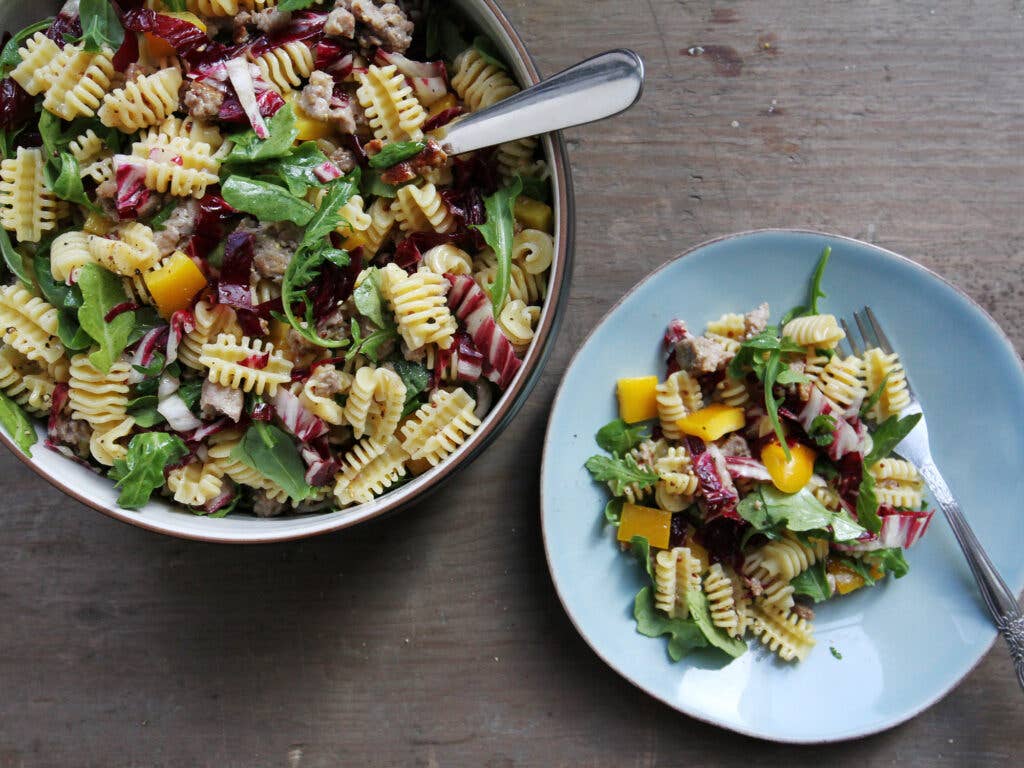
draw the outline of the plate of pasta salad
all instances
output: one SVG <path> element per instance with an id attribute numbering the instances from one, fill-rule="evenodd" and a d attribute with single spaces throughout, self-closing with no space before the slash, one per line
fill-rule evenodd
<path id="1" fill-rule="evenodd" d="M 71 0 L 54 15 L 7 34 L 0 55 L 0 250 L 5 264 L 0 299 L 0 420 L 11 443 L 49 477 L 87 469 L 107 479 L 101 493 L 91 481 L 83 500 L 139 515 L 161 497 L 194 518 L 336 515 L 361 509 L 482 446 L 524 398 L 554 321 L 545 304 L 565 268 L 564 171 L 549 142 L 531 138 L 449 158 L 440 145 L 446 125 L 518 92 L 525 65 L 521 50 L 478 33 L 457 4 L 324 1 L 164 0 L 150 3 Z M 272 536 L 296 535 L 303 525 L 288 525 Z"/>
<path id="2" fill-rule="evenodd" d="M 933 451 L 986 547 L 1015 590 L 1024 586 L 1024 567 L 1013 553 L 1024 537 L 1024 523 L 1001 510 L 1016 508 L 1024 496 L 1024 479 L 1005 480 L 1024 454 L 1024 430 L 1004 417 L 994 426 L 964 396 L 984 391 L 987 413 L 1015 414 L 1024 402 L 1024 377 L 1013 347 L 985 312 L 942 279 L 904 258 L 859 241 L 804 231 L 766 230 L 713 240 L 671 261 L 633 289 L 594 330 L 571 363 L 554 404 L 545 447 L 541 495 L 545 544 L 555 586 L 571 620 L 598 654 L 636 685 L 683 712 L 750 735 L 793 742 L 830 741 L 876 732 L 906 719 L 941 697 L 978 661 L 996 635 L 953 537 L 935 514 L 917 470 L 892 451 L 919 418 L 901 413 L 908 402 L 908 375 L 935 427 L 930 427 Z M 848 344 L 840 321 L 870 303 L 900 355 Z M 967 458 L 984 454 L 993 458 L 982 467 Z"/>

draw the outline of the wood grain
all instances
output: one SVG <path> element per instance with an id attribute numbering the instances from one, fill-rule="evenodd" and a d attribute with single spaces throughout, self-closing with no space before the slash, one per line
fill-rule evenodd
<path id="1" fill-rule="evenodd" d="M 590 328 L 626 289 L 676 252 L 715 235 L 759 226 L 806 226 L 864 238 L 917 259 L 964 288 L 999 320 L 1020 351 L 1024 342 L 1022 244 L 1024 240 L 1022 4 L 1005 0 L 962 3 L 745 0 L 734 2 L 508 0 L 506 8 L 547 74 L 603 49 L 627 45 L 644 55 L 649 77 L 641 105 L 614 122 L 569 133 L 578 202 L 577 262 L 568 314 L 546 373 L 522 413 L 491 450 L 440 495 L 399 516 L 315 541 L 258 548 L 231 548 L 170 540 L 113 522 L 53 491 L 6 453 L 0 460 L 5 535 L 0 548 L 0 768 L 31 766 L 430 766 L 819 765 L 824 751 L 759 743 L 691 720 L 646 697 L 603 665 L 576 635 L 553 595 L 540 543 L 537 495 L 540 444 L 553 392 L 570 356 Z M 882 735 L 828 748 L 830 765 L 1000 766 L 1021 763 L 1024 703 L 999 644 L 956 691 L 914 720 Z"/>

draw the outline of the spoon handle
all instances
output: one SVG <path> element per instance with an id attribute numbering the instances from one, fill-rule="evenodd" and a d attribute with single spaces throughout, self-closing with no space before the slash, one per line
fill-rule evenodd
<path id="1" fill-rule="evenodd" d="M 617 49 L 600 54 L 573 66 L 533 86 L 450 125 L 441 141 L 443 149 L 449 154 L 456 154 L 607 118 L 628 109 L 639 99 L 644 81 L 644 64 L 636 52 L 626 49 Z"/>

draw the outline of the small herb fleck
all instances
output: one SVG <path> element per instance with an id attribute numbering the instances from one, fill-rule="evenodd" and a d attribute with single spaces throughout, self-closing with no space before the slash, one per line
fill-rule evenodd
<path id="1" fill-rule="evenodd" d="M 838 660 L 842 660 L 843 656 L 834 646 L 830 646 L 830 651 L 833 657 Z"/>

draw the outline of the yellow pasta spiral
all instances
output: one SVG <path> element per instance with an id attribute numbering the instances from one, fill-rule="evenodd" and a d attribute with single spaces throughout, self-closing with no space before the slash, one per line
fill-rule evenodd
<path id="1" fill-rule="evenodd" d="M 686 595 L 690 589 L 700 589 L 701 581 L 701 562 L 693 555 L 688 547 L 676 547 L 669 550 L 662 550 L 657 553 L 654 564 L 655 607 L 673 618 L 686 618 L 688 614 Z"/>
<path id="2" fill-rule="evenodd" d="M 686 448 L 682 446 L 673 446 L 666 449 L 664 454 L 654 460 L 653 468 L 670 493 L 681 496 L 687 496 L 692 497 L 696 492 L 698 485 L 698 480 L 692 469 L 691 458 Z"/>
<path id="3" fill-rule="evenodd" d="M 510 266 L 508 299 L 513 300 L 520 300 L 527 304 L 538 304 L 542 302 L 546 294 L 546 277 L 542 274 L 532 274 L 524 269 L 520 264 L 514 262 Z M 489 290 L 496 279 L 498 270 L 496 257 L 491 249 L 487 248 L 479 253 L 475 259 L 473 277 L 485 290 Z"/>
<path id="4" fill-rule="evenodd" d="M 202 197 L 208 185 L 218 182 L 219 160 L 211 156 L 210 146 L 204 142 L 177 137 L 172 138 L 159 133 L 132 144 L 133 163 L 141 164 L 145 171 L 144 182 L 147 188 L 160 192 L 182 197 L 192 196 L 198 198 Z"/>
<path id="5" fill-rule="evenodd" d="M 366 230 L 359 234 L 357 244 L 363 248 L 365 260 L 371 258 L 375 255 L 392 231 L 396 222 L 391 201 L 384 197 L 380 197 L 373 202 L 368 211 L 370 218 L 370 223 Z"/>
<path id="6" fill-rule="evenodd" d="M 444 243 L 428 250 L 423 256 L 422 266 L 440 275 L 448 274 L 459 275 L 469 275 L 472 271 L 472 260 L 468 253 L 454 245 L 449 243 Z"/>
<path id="7" fill-rule="evenodd" d="M 395 65 L 380 67 L 372 63 L 364 72 L 355 72 L 359 85 L 356 95 L 376 138 L 390 142 L 409 141 L 419 141 L 424 136 L 421 127 L 428 115 L 415 96 L 412 87 Z"/>
<path id="8" fill-rule="evenodd" d="M 134 133 L 142 128 L 159 124 L 177 109 L 179 101 L 178 93 L 182 83 L 181 71 L 175 67 L 168 67 L 150 75 L 141 75 L 105 96 L 98 115 L 103 124 L 126 133 Z"/>
<path id="9" fill-rule="evenodd" d="M 881 396 L 868 415 L 879 423 L 892 415 L 897 415 L 910 404 L 910 396 L 904 368 L 896 352 L 888 354 L 877 348 L 872 348 L 865 353 L 866 384 L 868 393 L 874 393 L 885 382 Z"/>
<path id="10" fill-rule="evenodd" d="M 534 136 L 498 144 L 495 156 L 501 176 L 506 179 L 512 178 L 517 175 L 526 175 L 532 166 L 536 152 L 537 140 Z"/>
<path id="11" fill-rule="evenodd" d="M 241 438 L 241 431 L 233 429 L 224 431 L 211 436 L 208 454 L 208 463 L 215 467 L 214 471 L 225 474 L 238 484 L 266 492 L 270 499 L 284 503 L 288 498 L 287 492 L 277 484 L 259 472 L 231 455 Z"/>
<path id="12" fill-rule="evenodd" d="M 254 63 L 258 66 L 265 80 L 272 84 L 280 93 L 288 93 L 299 87 L 303 79 L 309 77 L 314 68 L 314 57 L 309 45 L 299 41 L 292 41 L 271 49 L 254 59 Z"/>
<path id="13" fill-rule="evenodd" d="M 755 601 L 753 607 L 753 615 L 752 632 L 759 638 L 760 642 L 785 661 L 804 660 L 815 644 L 813 636 L 813 625 L 791 611 L 778 609 L 771 605 L 760 601 Z"/>
<path id="14" fill-rule="evenodd" d="M 527 306 L 520 298 L 506 302 L 499 315 L 498 324 L 501 330 L 508 340 L 518 349 L 522 349 L 529 345 L 534 335 L 534 327 L 539 319 L 541 312 L 541 308 L 537 306 Z"/>
<path id="15" fill-rule="evenodd" d="M 75 158 L 80 167 L 105 154 L 106 148 L 103 141 L 91 128 L 68 144 L 68 150 Z"/>
<path id="16" fill-rule="evenodd" d="M 209 380 L 221 385 L 259 394 L 275 395 L 278 387 L 290 381 L 292 363 L 284 357 L 280 351 L 275 350 L 274 345 L 261 339 L 252 339 L 244 335 L 239 339 L 222 332 L 214 342 L 207 342 L 202 345 L 199 363 L 207 368 Z M 264 367 L 258 368 L 243 364 L 248 360 L 264 356 L 268 357 Z"/>
<path id="17" fill-rule="evenodd" d="M 552 236 L 545 232 L 534 229 L 524 229 L 514 235 L 512 253 L 513 260 L 517 263 L 528 273 L 536 275 L 546 272 L 550 267 L 553 260 L 554 250 L 554 241 Z"/>
<path id="18" fill-rule="evenodd" d="M 44 164 L 42 153 L 39 149 L 18 147 L 16 157 L 4 159 L 0 165 L 0 224 L 6 229 L 14 232 L 17 239 L 22 242 L 39 242 L 43 233 L 56 227 L 61 207 L 59 201 L 45 185 L 43 172 Z"/>
<path id="19" fill-rule="evenodd" d="M 114 72 L 111 52 L 92 53 L 84 51 L 81 44 L 67 44 L 49 63 L 52 79 L 45 92 L 43 108 L 66 121 L 79 117 L 92 117 L 99 107 L 104 96 L 109 90 Z"/>
<path id="20" fill-rule="evenodd" d="M 406 388 L 400 377 L 394 371 L 384 368 L 372 368 L 365 365 L 357 371 L 349 389 L 344 412 L 345 421 L 350 425 L 356 438 L 366 436 L 381 444 L 396 431 L 404 407 Z"/>
<path id="21" fill-rule="evenodd" d="M 86 245 L 92 260 L 111 272 L 128 277 L 140 277 L 145 273 L 157 268 L 160 263 L 159 251 L 155 243 L 153 232 L 149 227 L 138 222 L 130 222 L 119 227 L 111 233 L 111 237 L 103 237 L 96 235 L 88 235 Z"/>
<path id="22" fill-rule="evenodd" d="M 188 507 L 201 507 L 218 496 L 221 492 L 223 483 L 221 465 L 216 462 L 192 462 L 182 467 L 175 468 L 167 474 L 167 485 L 172 493 L 175 501 Z"/>
<path id="23" fill-rule="evenodd" d="M 390 487 L 407 472 L 405 464 L 408 457 L 397 438 L 392 436 L 385 444 L 378 444 L 371 440 L 363 441 L 355 446 L 342 462 L 343 469 L 336 477 L 334 493 L 339 505 L 344 506 L 361 503 L 367 503 Z M 355 454 L 364 445 L 373 447 L 367 448 L 365 453 Z"/>
<path id="24" fill-rule="evenodd" d="M 434 185 L 427 183 L 420 187 L 409 185 L 399 188 L 392 206 L 392 212 L 401 229 L 407 232 L 428 232 L 447 233 L 455 227 L 455 221 Z"/>
<path id="25" fill-rule="evenodd" d="M 821 314 L 795 318 L 789 321 L 784 327 L 782 332 L 784 336 L 790 337 L 796 344 L 814 349 L 832 349 L 845 337 L 845 333 L 839 325 L 834 315 L 827 314 Z"/>
<path id="26" fill-rule="evenodd" d="M 182 138 L 190 142 L 199 142 L 208 144 L 212 152 L 218 150 L 223 143 L 223 136 L 216 125 L 199 120 L 191 116 L 184 118 L 169 116 L 158 125 L 148 129 L 143 138 L 147 140 L 154 140 L 157 135 L 162 135 L 169 139 Z"/>
<path id="27" fill-rule="evenodd" d="M 720 336 L 724 336 L 733 339 L 742 339 L 745 334 L 745 322 L 743 314 L 727 313 L 722 315 L 719 319 L 708 323 L 706 328 L 706 332 Z"/>
<path id="28" fill-rule="evenodd" d="M 3 341 L 28 358 L 47 365 L 55 363 L 64 355 L 64 347 L 57 334 L 59 321 L 59 311 L 42 299 L 32 294 L 20 284 L 16 283 L 0 289 L 0 329 Z"/>
<path id="29" fill-rule="evenodd" d="M 135 419 L 129 415 L 120 421 L 101 425 L 101 428 L 94 429 L 90 437 L 90 452 L 94 459 L 104 466 L 113 466 L 115 461 L 125 457 L 127 453 L 127 447 L 121 442 L 127 439 L 135 425 Z"/>
<path id="30" fill-rule="evenodd" d="M 72 418 L 85 421 L 97 431 L 105 431 L 117 423 L 123 422 L 126 414 L 129 388 L 127 382 L 131 367 L 129 363 L 123 360 L 115 362 L 108 373 L 100 372 L 91 362 L 87 354 L 82 353 L 72 356 L 69 387 L 69 399 Z"/>
<path id="31" fill-rule="evenodd" d="M 480 421 L 474 414 L 475 402 L 462 388 L 450 392 L 439 390 L 432 393 L 429 402 L 416 411 L 401 427 L 402 446 L 413 460 L 425 459 L 434 467 L 456 449 L 480 425 Z"/>
<path id="32" fill-rule="evenodd" d="M 311 412 L 329 424 L 336 425 L 341 425 L 345 423 L 344 406 L 337 402 L 334 397 L 321 391 L 314 376 L 305 382 L 300 392 L 299 398 L 302 404 Z M 345 394 L 349 392 L 354 379 L 352 375 L 343 371 L 336 371 L 341 380 L 341 386 L 337 394 Z M 332 370 L 335 366 L 329 366 Z"/>
<path id="33" fill-rule="evenodd" d="M 812 379 L 825 396 L 842 411 L 860 405 L 867 393 L 865 382 L 865 366 L 863 360 L 852 355 L 844 359 L 835 354 L 825 365 L 816 378 Z"/>
<path id="34" fill-rule="evenodd" d="M 225 333 L 236 338 L 241 337 L 242 333 L 234 309 L 223 304 L 213 304 L 204 299 L 196 304 L 193 311 L 195 326 L 193 330 L 186 333 L 178 347 L 178 358 L 186 366 L 195 370 L 202 370 L 204 366 L 200 361 L 203 345 Z"/>
<path id="35" fill-rule="evenodd" d="M 665 381 L 658 384 L 656 388 L 656 401 L 660 425 L 665 436 L 670 439 L 678 440 L 682 435 L 677 422 L 688 414 L 704 406 L 699 382 L 686 371 L 677 371 L 669 376 Z"/>
<path id="36" fill-rule="evenodd" d="M 477 111 L 492 105 L 517 93 L 520 89 L 502 69 L 486 61 L 474 47 L 470 47 L 458 55 L 454 62 L 454 74 L 451 80 L 452 87 L 471 111 Z"/>
<path id="37" fill-rule="evenodd" d="M 716 384 L 713 394 L 714 401 L 719 402 L 732 407 L 744 407 L 750 403 L 751 397 L 745 382 L 746 381 L 731 379 L 727 377 Z"/>
<path id="38" fill-rule="evenodd" d="M 56 73 L 51 65 L 61 54 L 61 48 L 40 30 L 27 39 L 24 46 L 19 49 L 20 62 L 10 73 L 11 78 L 17 82 L 25 91 L 34 96 L 42 92 L 52 84 Z"/>
<path id="39" fill-rule="evenodd" d="M 42 416 L 48 414 L 55 385 L 53 379 L 45 373 L 33 372 L 33 365 L 23 356 L 11 347 L 5 346 L 0 349 L 0 388 L 13 400 L 34 415 Z"/>
<path id="40" fill-rule="evenodd" d="M 749 600 L 743 596 L 739 580 L 728 566 L 723 567 L 721 563 L 714 563 L 710 567 L 703 580 L 703 589 L 708 599 L 712 622 L 733 637 L 741 637 L 745 631 L 749 613 Z"/>
<path id="41" fill-rule="evenodd" d="M 428 270 L 422 269 L 410 275 L 393 263 L 387 265 L 382 272 L 383 293 L 395 317 L 399 333 L 409 350 L 417 350 L 429 343 L 435 343 L 445 350 L 451 346 L 457 326 L 446 301 L 448 284 L 444 277 Z"/>

